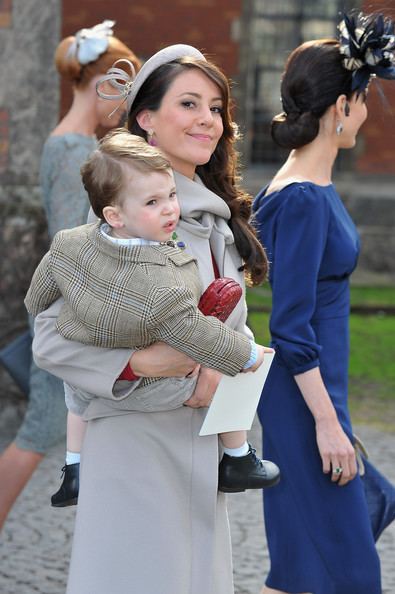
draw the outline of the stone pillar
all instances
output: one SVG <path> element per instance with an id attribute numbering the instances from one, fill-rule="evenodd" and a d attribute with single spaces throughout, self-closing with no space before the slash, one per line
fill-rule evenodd
<path id="1" fill-rule="evenodd" d="M 45 221 L 38 184 L 39 163 L 42 146 L 49 132 L 56 124 L 58 117 L 59 95 L 59 82 L 53 63 L 54 52 L 59 40 L 61 16 L 61 0 L 3 0 L 0 4 L 0 51 L 2 58 L 0 65 L 0 78 L 2 82 L 0 89 L 0 205 L 2 222 L 0 228 L 0 346 L 3 346 L 27 328 L 27 315 L 22 302 L 36 264 L 47 249 L 48 241 Z M 2 367 L 0 373 L 0 411 L 10 397 L 19 398 L 21 394 Z"/>

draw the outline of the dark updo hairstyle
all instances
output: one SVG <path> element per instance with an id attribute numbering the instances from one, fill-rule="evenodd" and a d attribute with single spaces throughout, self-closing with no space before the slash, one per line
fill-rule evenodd
<path id="1" fill-rule="evenodd" d="M 208 163 L 197 166 L 196 171 L 206 187 L 222 198 L 228 206 L 231 212 L 230 224 L 238 251 L 245 264 L 247 272 L 247 280 L 254 285 L 260 284 L 267 276 L 268 264 L 265 252 L 258 240 L 249 222 L 251 214 L 251 197 L 239 187 L 238 164 L 238 155 L 235 149 L 235 143 L 238 136 L 237 127 L 232 120 L 230 108 L 230 92 L 228 80 L 219 68 L 210 62 L 192 57 L 184 57 L 160 66 L 146 79 L 133 102 L 128 118 L 128 128 L 131 133 L 142 136 L 147 139 L 146 132 L 138 125 L 137 116 L 144 110 L 157 111 L 160 107 L 163 97 L 176 77 L 187 70 L 198 69 L 220 88 L 223 106 L 222 116 L 223 126 L 223 133 Z"/>
<path id="2" fill-rule="evenodd" d="M 313 141 L 319 133 L 319 121 L 329 107 L 335 104 L 339 96 L 344 94 L 349 100 L 352 94 L 352 72 L 344 68 L 342 64 L 342 57 L 339 50 L 339 42 L 333 39 L 321 39 L 303 43 L 292 52 L 287 61 L 281 84 L 281 98 L 284 111 L 273 118 L 271 128 L 271 134 L 274 141 L 280 146 L 287 149 L 297 149 Z"/>

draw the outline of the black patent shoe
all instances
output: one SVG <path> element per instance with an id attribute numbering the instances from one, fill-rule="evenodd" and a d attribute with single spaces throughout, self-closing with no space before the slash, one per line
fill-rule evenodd
<path id="1" fill-rule="evenodd" d="M 270 487 L 276 485 L 280 479 L 280 471 L 276 464 L 270 461 L 260 460 L 256 455 L 256 450 L 249 446 L 249 452 L 245 456 L 239 457 L 234 457 L 230 456 L 225 453 L 219 465 L 219 479 L 218 490 L 224 492 L 241 492 L 247 489 L 261 489 Z"/>
<path id="2" fill-rule="evenodd" d="M 79 486 L 79 473 L 80 463 L 73 463 L 75 464 L 65 465 L 62 469 L 63 482 L 60 488 L 51 498 L 51 505 L 55 507 L 63 507 L 76 505 L 78 500 Z"/>

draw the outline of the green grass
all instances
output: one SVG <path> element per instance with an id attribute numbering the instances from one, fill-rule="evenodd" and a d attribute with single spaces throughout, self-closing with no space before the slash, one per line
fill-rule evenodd
<path id="1" fill-rule="evenodd" d="M 374 315 L 363 315 L 351 314 L 350 319 L 350 340 L 351 344 L 349 382 L 349 389 L 350 409 L 354 422 L 371 423 L 395 432 L 395 316 L 385 315 L 379 313 Z M 352 289 L 352 302 L 356 305 L 364 304 L 375 305 L 395 305 L 395 288 L 366 288 L 358 287 Z M 255 335 L 257 342 L 268 345 L 270 339 L 268 327 L 269 321 L 269 313 L 263 312 L 250 312 L 248 319 L 249 324 Z M 250 306 L 256 307 L 262 305 L 270 308 L 270 293 L 268 289 L 259 288 L 248 291 L 247 301 Z"/>
<path id="2" fill-rule="evenodd" d="M 247 289 L 247 302 L 249 306 L 258 307 L 271 307 L 271 289 L 267 286 L 265 287 L 258 287 Z"/>
<path id="3" fill-rule="evenodd" d="M 383 425 L 395 431 L 395 316 L 378 315 L 365 316 L 355 315 L 350 315 L 350 340 L 351 344 L 349 380 L 350 408 L 354 420 L 358 422 L 364 421 Z"/>
<path id="4" fill-rule="evenodd" d="M 390 305 L 395 306 L 395 287 L 369 287 L 351 286 L 351 305 Z"/>
<path id="5" fill-rule="evenodd" d="M 380 287 L 371 287 L 351 286 L 351 304 L 354 306 L 360 305 L 379 306 L 395 306 L 395 287 L 386 286 Z M 271 292 L 270 287 L 266 285 L 267 286 L 248 289 L 247 294 L 247 300 L 249 305 L 255 307 L 271 307 Z"/>
<path id="6" fill-rule="evenodd" d="M 268 345 L 270 341 L 269 324 L 269 313 L 257 313 L 249 313 L 248 318 L 248 324 L 251 329 L 254 333 L 256 342 L 264 345 Z"/>

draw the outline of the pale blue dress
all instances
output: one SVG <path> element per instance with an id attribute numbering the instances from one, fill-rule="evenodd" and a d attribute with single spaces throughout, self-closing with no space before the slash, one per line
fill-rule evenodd
<path id="1" fill-rule="evenodd" d="M 74 227 L 86 223 L 89 206 L 89 200 L 81 181 L 80 168 L 85 161 L 98 144 L 95 136 L 85 136 L 74 132 L 60 136 L 50 136 L 44 144 L 40 166 L 40 182 L 42 190 L 43 205 L 45 210 L 50 238 L 61 229 Z M 30 387 L 28 405 L 24 419 L 18 431 L 15 441 L 18 448 L 45 454 L 49 448 L 65 436 L 66 428 L 66 409 L 64 398 L 63 382 L 56 377 L 37 367 L 33 361 L 30 372 Z"/>

